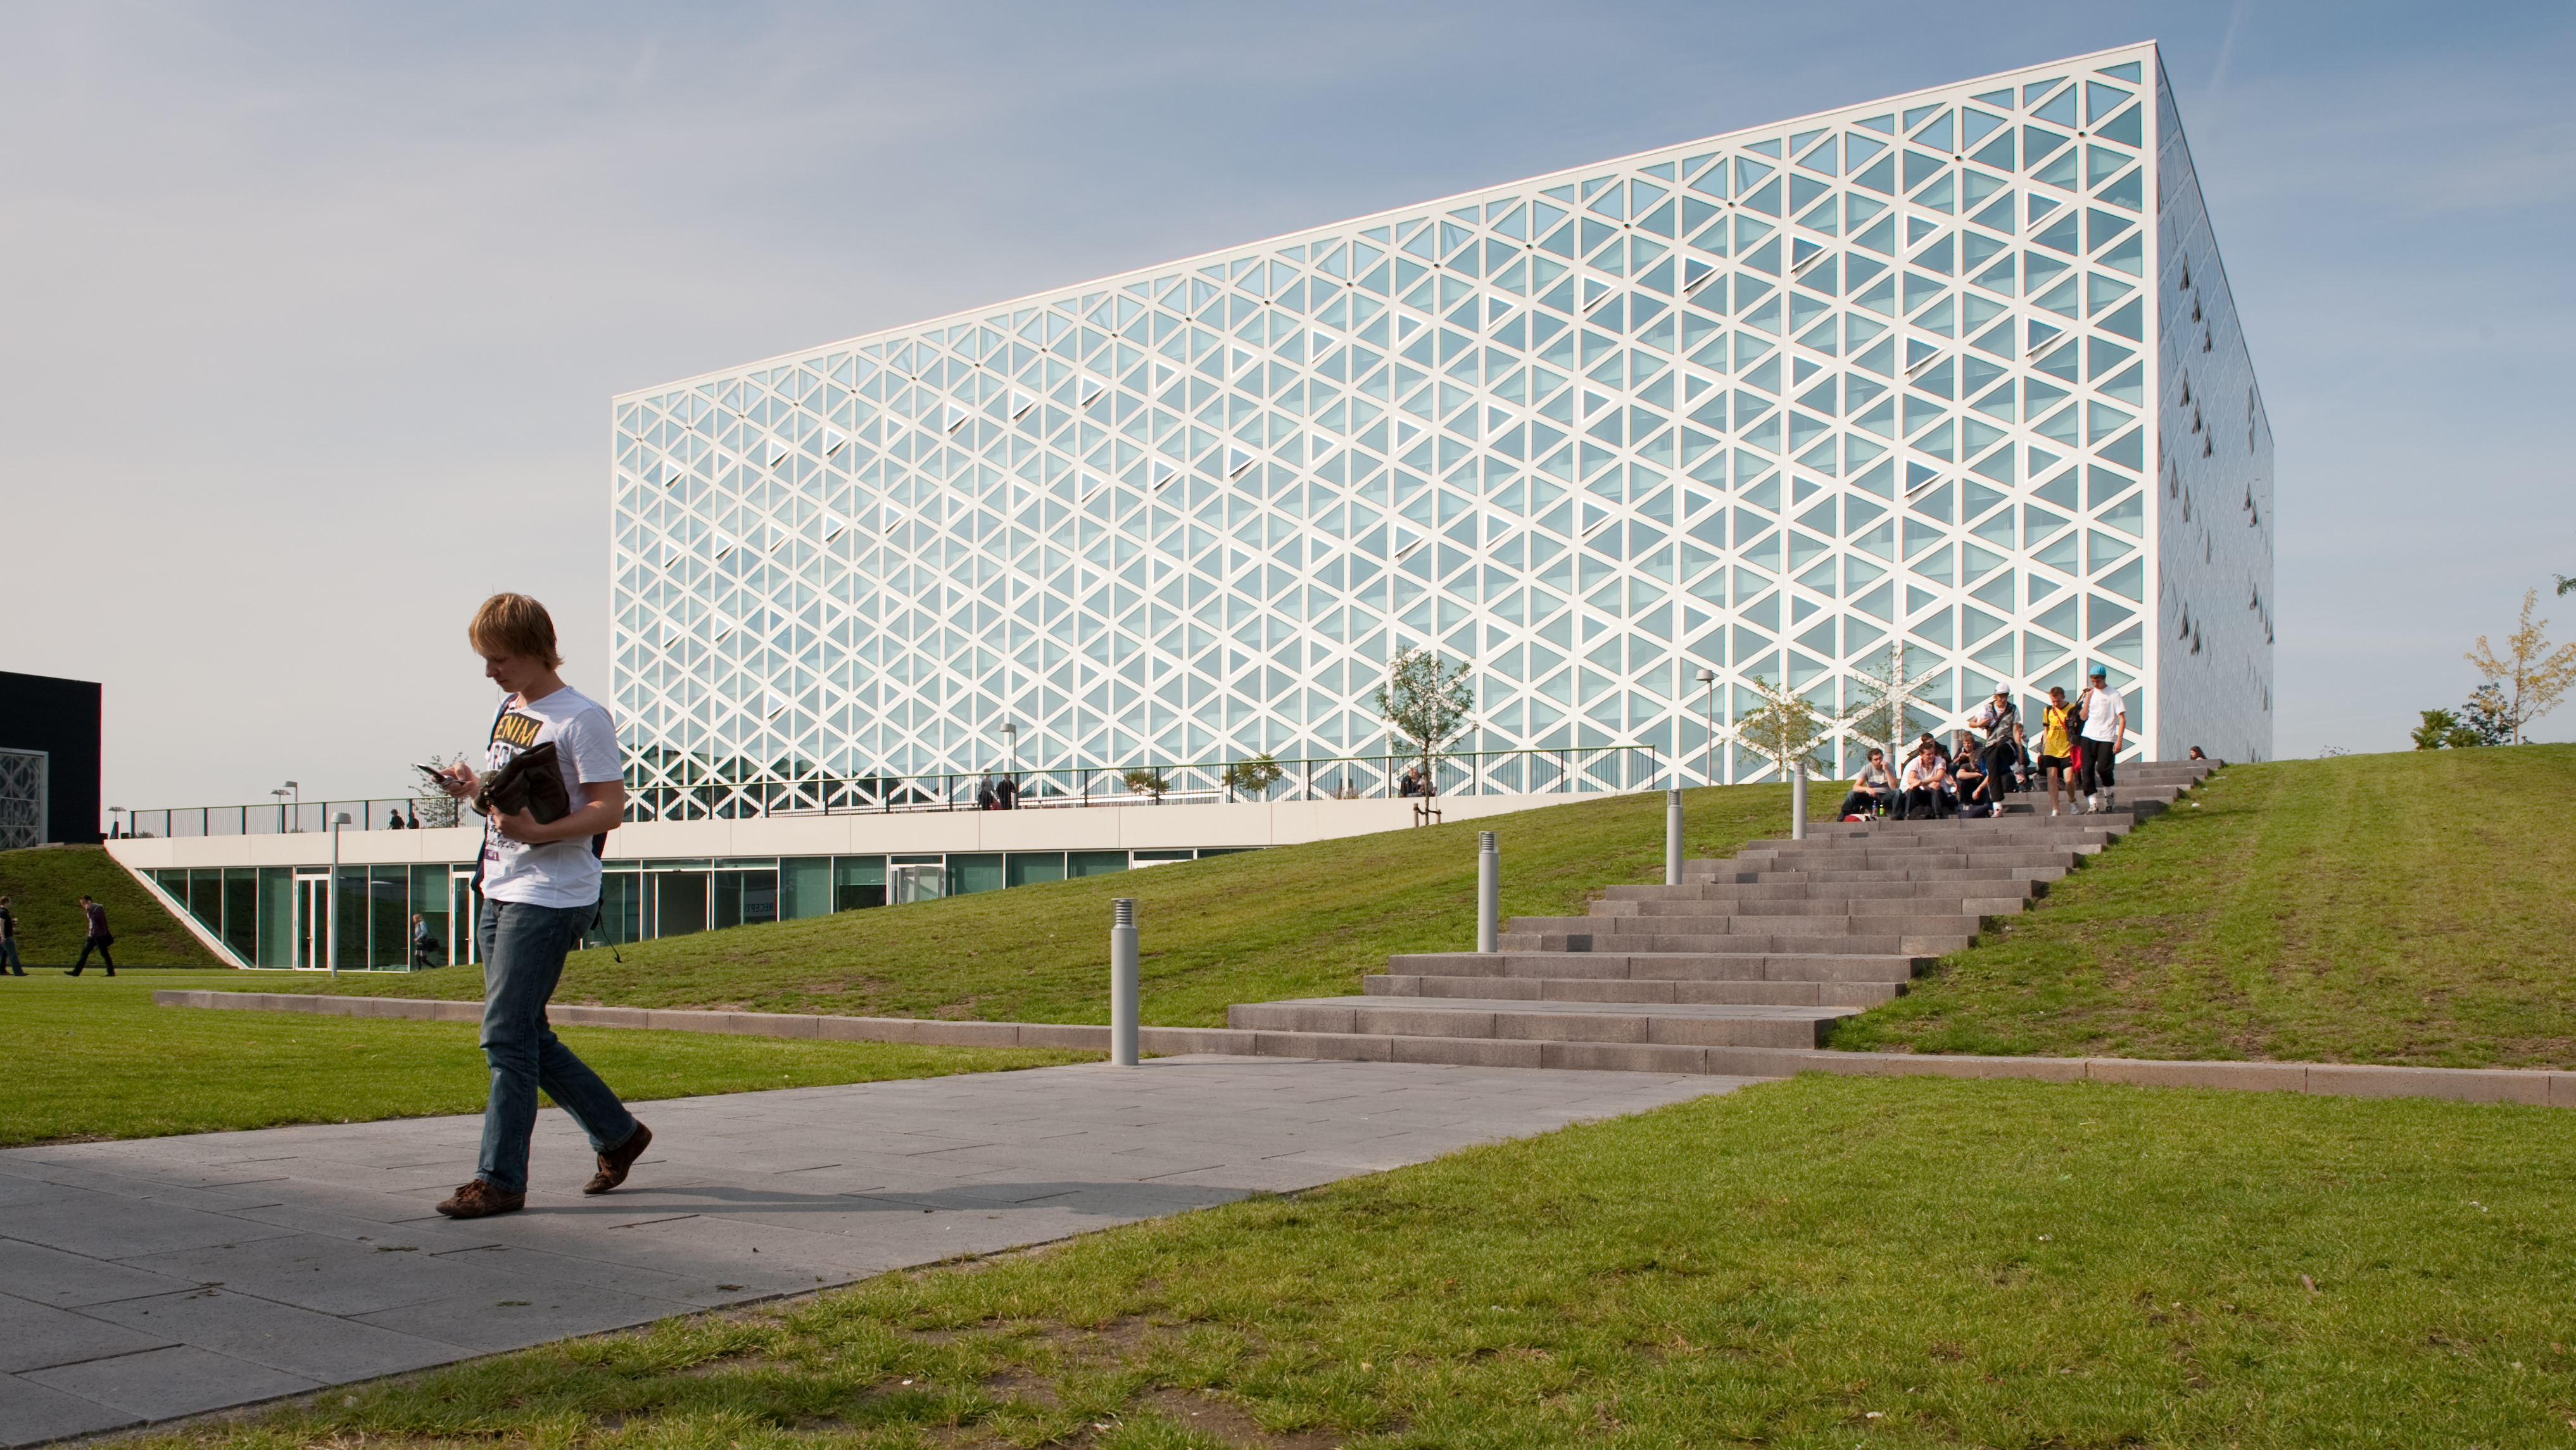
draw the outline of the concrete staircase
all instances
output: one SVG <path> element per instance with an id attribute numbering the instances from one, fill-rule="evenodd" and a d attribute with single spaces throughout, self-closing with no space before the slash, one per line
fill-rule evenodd
<path id="1" fill-rule="evenodd" d="M 1583 916 L 1512 918 L 1500 935 L 1501 951 L 1397 955 L 1386 972 L 1364 978 L 1365 995 L 1230 1006 L 1228 1027 L 1253 1031 L 1259 1054 L 1477 1065 L 1722 1073 L 1761 1070 L 1754 1055 L 1728 1049 L 1817 1048 L 1830 1022 L 1895 997 L 1942 955 L 1970 946 L 1991 919 L 2019 913 L 2086 857 L 2110 848 L 2142 817 L 2166 810 L 2209 771 L 2203 764 L 2124 765 L 2114 812 L 2053 817 L 2016 795 L 2002 818 L 1811 825 L 1806 841 L 1757 841 L 1729 860 L 1686 860 L 1680 886 L 1611 885 Z"/>

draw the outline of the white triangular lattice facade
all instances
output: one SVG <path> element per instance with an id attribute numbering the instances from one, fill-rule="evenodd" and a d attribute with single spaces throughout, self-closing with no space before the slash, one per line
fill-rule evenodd
<path id="1" fill-rule="evenodd" d="M 2032 697 L 2100 662 L 2127 693 L 2136 755 L 2262 757 L 2270 748 L 2271 438 L 2156 50 L 2138 46 L 1672 148 L 1311 231 L 621 397 L 615 401 L 615 693 L 644 814 L 694 815 L 791 800 L 804 780 L 989 769 L 1010 721 L 1029 767 L 1367 754 L 1385 740 L 1369 701 L 1394 647 L 1417 642 L 1473 667 L 1477 708 L 1469 749 L 1645 744 L 1697 780 L 1713 706 L 1717 779 L 1758 779 L 1767 763 L 1727 739 L 1755 676 L 1843 709 L 1898 644 L 1927 726 L 2002 686 Z"/>

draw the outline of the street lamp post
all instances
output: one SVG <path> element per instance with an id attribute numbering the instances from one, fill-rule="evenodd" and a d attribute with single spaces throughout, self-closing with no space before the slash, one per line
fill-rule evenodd
<path id="1" fill-rule="evenodd" d="M 1017 809 L 1020 786 L 1017 777 L 1019 770 L 1019 761 L 1017 745 L 1017 728 L 1015 723 L 1007 722 L 1001 727 L 1008 755 L 1008 776 L 1011 786 L 1011 804 L 1013 809 Z"/>
<path id="2" fill-rule="evenodd" d="M 1716 678 L 1712 670 L 1704 666 L 1697 671 L 1695 678 L 1704 688 L 1705 735 L 1704 740 L 1703 784 L 1713 784 L 1713 757 L 1714 735 L 1713 712 L 1713 689 Z"/>
<path id="3" fill-rule="evenodd" d="M 351 822 L 350 814 L 344 811 L 336 814 L 330 825 L 331 847 L 331 871 L 324 889 L 326 912 L 326 951 L 329 957 L 329 969 L 334 979 L 338 974 L 337 930 L 338 921 L 340 844 L 340 829 Z"/>
<path id="4" fill-rule="evenodd" d="M 122 836 L 123 822 L 121 818 L 125 815 L 125 808 L 112 806 L 107 809 L 112 817 L 111 828 L 111 840 Z"/>
<path id="5" fill-rule="evenodd" d="M 291 780 L 284 783 L 283 791 L 293 795 L 293 814 L 289 823 L 290 832 L 301 833 L 300 800 L 300 783 Z"/>
<path id="6" fill-rule="evenodd" d="M 284 817 L 290 792 L 287 788 L 281 787 L 271 790 L 270 794 L 280 802 L 281 814 L 281 833 L 285 833 L 291 823 Z"/>

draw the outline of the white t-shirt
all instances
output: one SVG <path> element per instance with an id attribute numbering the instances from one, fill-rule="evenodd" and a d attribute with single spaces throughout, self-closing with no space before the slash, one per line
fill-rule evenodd
<path id="1" fill-rule="evenodd" d="M 2125 713 L 2125 703 L 2120 691 L 2107 685 L 2091 690 L 2086 701 L 2086 715 L 2082 733 L 2085 739 L 2108 742 L 2117 738 L 2119 718 Z"/>
<path id="2" fill-rule="evenodd" d="M 553 741 L 573 808 L 577 810 L 594 798 L 587 785 L 622 780 L 621 759 L 612 718 L 603 706 L 568 687 L 534 702 L 513 700 L 497 720 L 487 751 L 486 771 L 497 771 L 523 751 Z M 592 906 L 600 897 L 602 869 L 591 838 L 581 837 L 531 846 L 506 839 L 487 820 L 482 862 L 484 896 L 491 900 L 565 908 Z"/>

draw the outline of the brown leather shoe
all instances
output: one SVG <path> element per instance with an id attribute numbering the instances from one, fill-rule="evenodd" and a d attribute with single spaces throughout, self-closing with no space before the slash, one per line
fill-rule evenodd
<path id="1" fill-rule="evenodd" d="M 638 1122 L 635 1130 L 625 1142 L 614 1149 L 597 1155 L 597 1170 L 581 1191 L 588 1195 L 603 1194 L 621 1185 L 626 1179 L 631 1168 L 651 1143 L 652 1135 L 648 1127 Z"/>
<path id="2" fill-rule="evenodd" d="M 525 1193 L 504 1193 L 478 1177 L 462 1185 L 447 1199 L 435 1205 L 436 1211 L 451 1218 L 470 1219 L 517 1211 L 525 1208 Z"/>

